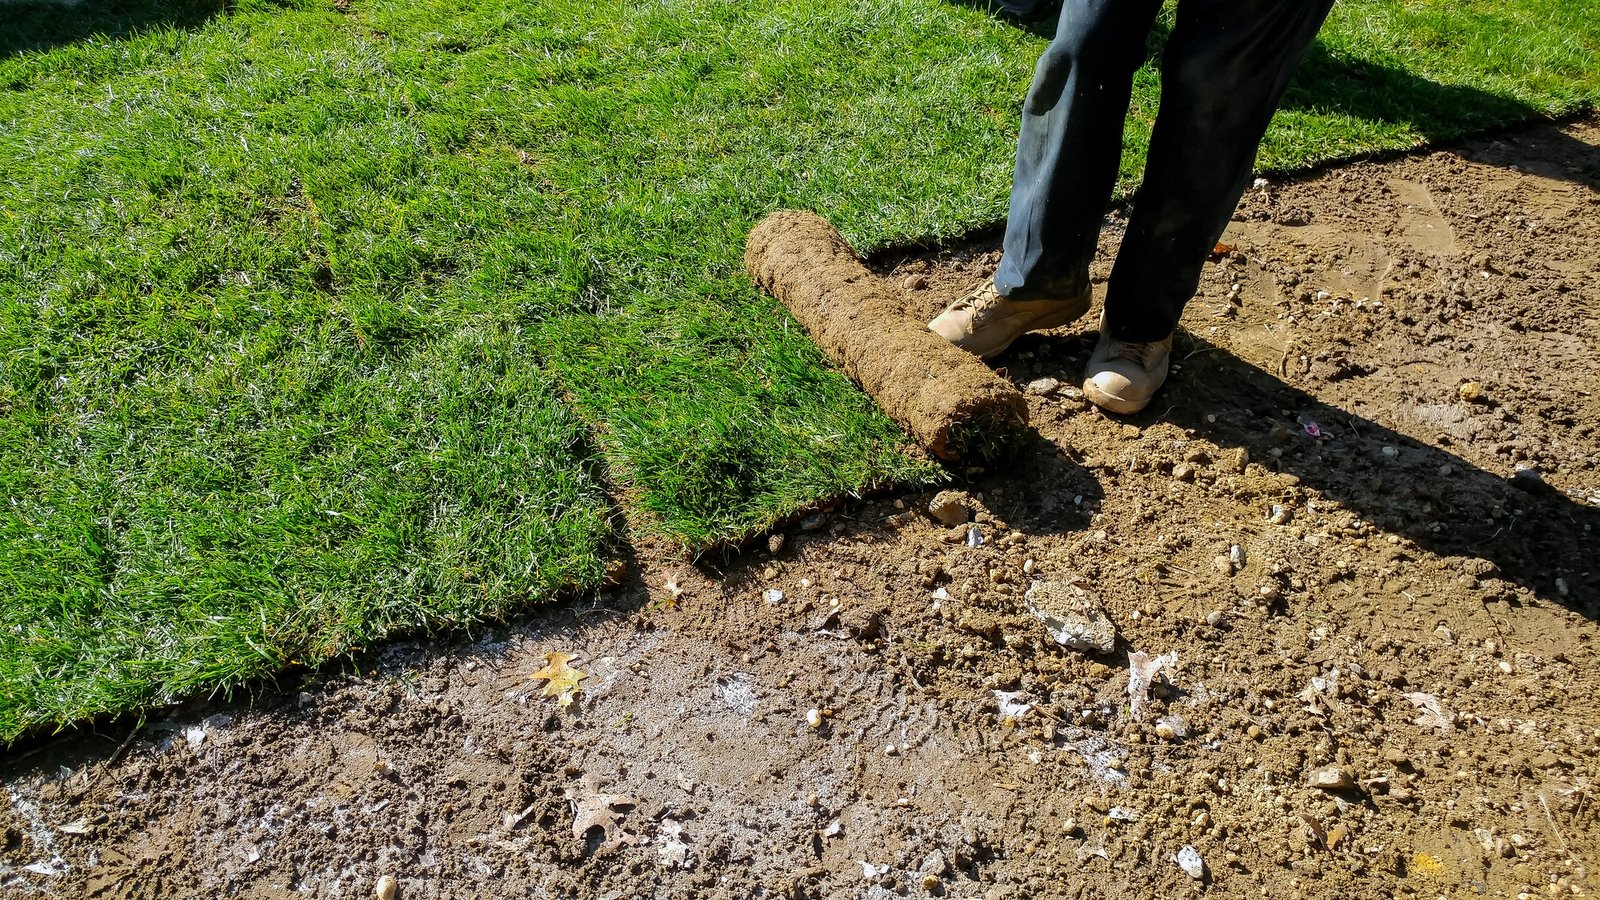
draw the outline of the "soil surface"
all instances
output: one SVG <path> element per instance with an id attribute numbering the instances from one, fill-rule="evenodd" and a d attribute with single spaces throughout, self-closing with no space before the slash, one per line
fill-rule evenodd
<path id="1" fill-rule="evenodd" d="M 745 265 L 760 286 L 780 300 L 829 358 L 870 395 L 886 413 L 916 438 L 922 447 L 941 459 L 960 460 L 974 451 L 1007 449 L 1015 440 L 1012 432 L 1026 424 L 1028 404 L 1020 392 L 976 357 L 957 348 L 926 328 L 927 317 L 907 315 L 907 303 L 888 281 L 869 272 L 830 223 L 813 212 L 786 210 L 767 215 L 749 234 Z"/>
<path id="2" fill-rule="evenodd" d="M 1089 409 L 1074 385 L 1093 342 L 1094 320 L 1021 341 L 996 363 L 1027 396 L 1035 434 L 1013 465 L 954 473 L 956 495 L 913 494 L 845 502 L 739 552 L 694 564 L 645 547 L 617 589 L 466 640 L 396 643 L 243 704 L 198 703 L 15 750 L 0 769 L 0 894 L 9 897 L 375 897 L 390 887 L 399 898 L 522 897 L 1564 897 L 1600 889 L 1600 126 L 1593 118 L 1252 188 L 1184 321 L 1170 383 L 1147 413 L 1122 420 Z M 917 313 L 930 316 L 995 265 L 992 242 L 878 262 Z M 1111 216 L 1095 276 L 1103 280 L 1122 220 Z"/>

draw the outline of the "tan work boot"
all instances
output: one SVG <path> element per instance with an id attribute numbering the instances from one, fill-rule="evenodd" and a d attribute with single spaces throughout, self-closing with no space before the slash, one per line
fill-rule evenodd
<path id="1" fill-rule="evenodd" d="M 1002 353 L 1020 336 L 1026 332 L 1062 326 L 1082 316 L 1090 306 L 1090 291 L 1086 289 L 1080 296 L 1072 298 L 1023 301 L 1011 300 L 999 295 L 991 277 L 954 302 L 928 324 L 930 329 L 959 347 L 986 359 Z"/>
<path id="2" fill-rule="evenodd" d="M 1167 376 L 1173 339 L 1171 335 L 1159 341 L 1143 342 L 1120 341 L 1111 337 L 1102 315 L 1098 342 L 1087 364 L 1083 389 L 1086 397 L 1098 406 L 1114 413 L 1129 414 L 1138 412 L 1146 407 Z"/>

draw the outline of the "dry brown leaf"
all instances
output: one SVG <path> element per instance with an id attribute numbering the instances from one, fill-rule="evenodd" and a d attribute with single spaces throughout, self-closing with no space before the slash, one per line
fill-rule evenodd
<path id="1" fill-rule="evenodd" d="M 567 788 L 566 794 L 572 805 L 574 816 L 572 831 L 575 837 L 586 840 L 590 832 L 598 827 L 602 833 L 599 849 L 611 849 L 639 844 L 641 838 L 623 829 L 625 816 L 637 806 L 637 799 L 626 795 L 605 793 L 601 791 L 599 781 L 593 776 L 585 776 L 578 786 Z"/>
<path id="2" fill-rule="evenodd" d="M 1215 244 L 1212 253 L 1213 255 L 1220 256 L 1226 255 L 1235 252 L 1238 246 L 1219 242 Z"/>
<path id="3" fill-rule="evenodd" d="M 546 681 L 543 691 L 544 696 L 557 697 L 559 705 L 566 707 L 571 705 L 574 693 L 580 691 L 579 683 L 588 674 L 566 664 L 574 658 L 568 654 L 557 652 L 551 652 L 544 655 L 547 665 L 539 671 L 533 674 L 532 679 Z"/>

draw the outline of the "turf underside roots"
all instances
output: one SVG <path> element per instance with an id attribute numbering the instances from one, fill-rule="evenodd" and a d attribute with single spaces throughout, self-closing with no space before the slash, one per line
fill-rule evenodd
<path id="1" fill-rule="evenodd" d="M 632 526 L 693 548 L 741 538 L 830 496 L 941 477 L 746 276 L 739 261 L 745 230 L 775 207 L 813 209 L 837 223 L 856 248 L 944 240 L 1003 217 L 1019 103 L 1043 39 L 965 4 L 925 0 L 691 0 L 645 3 L 250 0 L 88 0 L 76 6 L 6 3 L 0 43 L 0 497 L 0 742 L 34 728 L 244 683 L 295 662 L 316 663 L 395 633 L 461 628 L 600 581 L 623 511 Z M 1584 2 L 1342 1 L 1261 151 L 1264 168 L 1283 169 L 1586 107 L 1600 94 L 1599 25 Z M 1123 190 L 1136 178 L 1157 99 L 1154 68 L 1145 68 L 1130 113 Z"/>

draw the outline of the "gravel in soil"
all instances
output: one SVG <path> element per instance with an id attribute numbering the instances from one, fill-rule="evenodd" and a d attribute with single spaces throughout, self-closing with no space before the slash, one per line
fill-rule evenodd
<path id="1" fill-rule="evenodd" d="M 399 643 L 246 704 L 196 703 L 15 753 L 0 771 L 0 894 L 19 897 L 377 897 L 475 897 L 1048 897 L 1155 896 L 1293 897 L 1586 896 L 1600 888 L 1600 671 L 1596 650 L 1600 587 L 1600 124 L 1592 119 L 1476 140 L 1428 154 L 1346 167 L 1249 191 L 1184 322 L 1172 381 L 1145 415 L 1123 420 L 1095 413 L 1074 386 L 1093 343 L 1092 323 L 1022 340 L 997 364 L 1026 395 L 1035 434 L 1014 465 L 963 472 L 930 516 L 932 493 L 851 501 L 746 551 L 695 565 L 645 546 L 616 590 L 468 641 Z M 995 246 L 983 242 L 878 264 L 928 316 L 994 266 Z M 1112 215 L 1095 275 L 1102 285 L 1121 222 Z M 584 674 L 552 678 L 554 651 Z"/>

